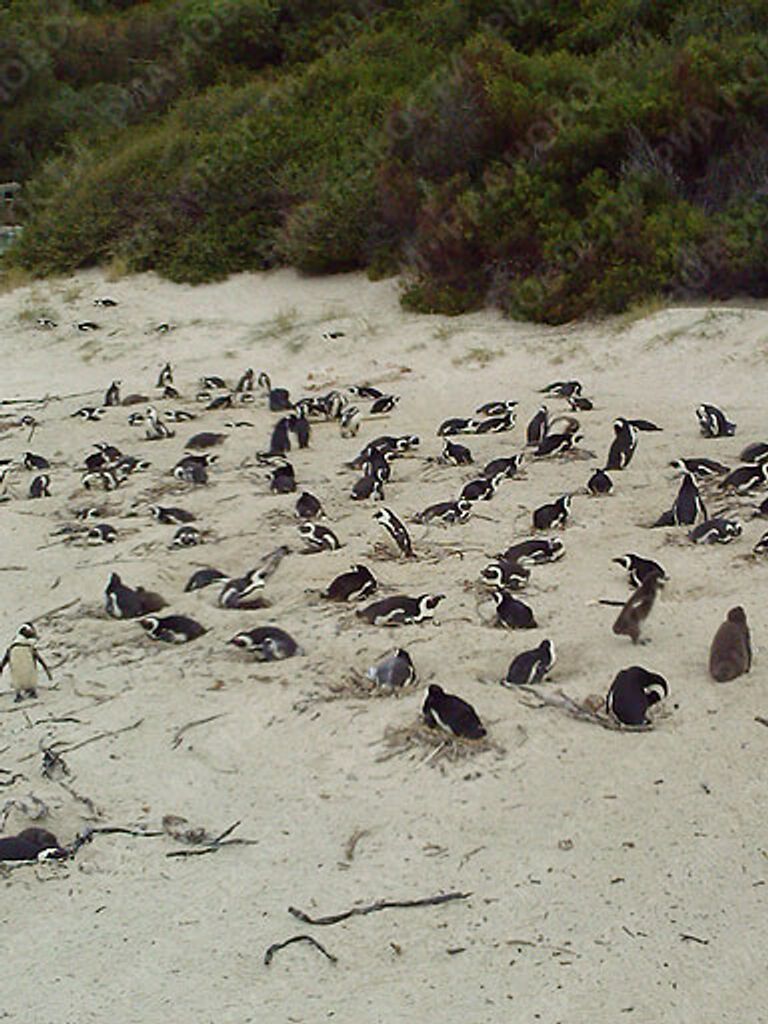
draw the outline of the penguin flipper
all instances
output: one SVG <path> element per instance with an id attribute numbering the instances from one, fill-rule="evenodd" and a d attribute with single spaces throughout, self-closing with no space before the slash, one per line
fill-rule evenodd
<path id="1" fill-rule="evenodd" d="M 49 680 L 52 681 L 52 675 L 47 665 L 42 657 L 36 650 L 34 653 L 34 658 L 35 662 L 39 664 L 44 670 Z"/>
<path id="2" fill-rule="evenodd" d="M 0 676 L 2 673 L 8 664 L 10 659 L 10 649 L 7 649 L 0 663 Z"/>

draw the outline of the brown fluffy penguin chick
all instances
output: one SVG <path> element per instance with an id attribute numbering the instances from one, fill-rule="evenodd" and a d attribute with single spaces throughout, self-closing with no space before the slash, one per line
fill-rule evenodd
<path id="1" fill-rule="evenodd" d="M 719 627 L 711 644 L 709 662 L 709 670 L 712 677 L 719 682 L 730 681 L 750 671 L 752 655 L 749 630 L 744 609 L 739 605 L 729 610 L 726 619 Z"/>
<path id="2" fill-rule="evenodd" d="M 613 633 L 617 635 L 624 635 L 629 636 L 634 644 L 640 642 L 641 627 L 653 607 L 659 588 L 663 585 L 663 581 L 659 573 L 650 573 L 636 589 L 622 608 L 613 626 Z"/>

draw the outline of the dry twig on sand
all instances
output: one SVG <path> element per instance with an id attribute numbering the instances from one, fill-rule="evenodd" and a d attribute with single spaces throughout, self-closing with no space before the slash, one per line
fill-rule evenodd
<path id="1" fill-rule="evenodd" d="M 376 758 L 377 762 L 382 762 L 401 755 L 417 755 L 421 752 L 420 764 L 437 764 L 444 760 L 454 763 L 479 754 L 493 751 L 499 759 L 507 754 L 506 748 L 486 736 L 476 740 L 463 739 L 448 735 L 440 730 L 429 728 L 420 720 L 404 727 L 396 728 L 389 727 L 385 732 L 383 741 L 390 750 Z"/>
<path id="2" fill-rule="evenodd" d="M 587 721 L 612 731 L 648 731 L 653 728 L 653 724 L 632 726 L 623 724 L 605 714 L 598 713 L 588 702 L 580 703 L 567 695 L 561 690 L 548 693 L 536 688 L 523 685 L 518 685 L 516 689 L 535 697 L 537 701 L 521 700 L 525 706 L 536 709 L 547 707 L 552 707 L 560 709 L 570 716 L 583 721 Z"/>
<path id="3" fill-rule="evenodd" d="M 225 713 L 221 712 L 202 719 L 190 722 L 179 728 L 174 734 L 171 748 L 175 749 L 180 745 L 182 737 L 186 731 L 200 725 L 208 723 L 225 716 Z"/>
<path id="4" fill-rule="evenodd" d="M 302 941 L 310 943 L 315 948 L 323 954 L 327 959 L 333 963 L 338 963 L 338 958 L 329 952 L 315 939 L 312 936 L 301 934 L 292 937 L 282 942 L 272 944 L 266 951 L 264 957 L 264 964 L 268 966 L 271 962 L 276 952 L 294 943 Z"/>
<path id="5" fill-rule="evenodd" d="M 303 911 L 293 907 L 287 908 L 290 914 L 303 922 L 313 925 L 333 925 L 354 916 L 363 916 L 376 912 L 388 909 L 400 909 L 436 905 L 469 898 L 472 894 L 471 892 L 453 892 L 414 900 L 394 901 L 383 900 L 361 907 L 356 907 L 338 914 L 317 918 L 313 918 Z"/>

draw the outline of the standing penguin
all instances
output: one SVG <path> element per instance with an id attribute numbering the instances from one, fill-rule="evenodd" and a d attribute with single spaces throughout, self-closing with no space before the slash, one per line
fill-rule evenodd
<path id="1" fill-rule="evenodd" d="M 32 623 L 24 623 L 19 628 L 16 635 L 6 651 L 0 664 L 0 675 L 6 666 L 10 666 L 12 685 L 16 693 L 15 700 L 18 702 L 26 697 L 35 698 L 38 677 L 37 665 L 41 665 L 50 681 L 52 677 L 48 667 L 38 652 L 35 645 L 38 635 Z"/>
<path id="2" fill-rule="evenodd" d="M 549 420 L 547 405 L 541 405 L 528 424 L 526 432 L 526 443 L 530 446 L 538 446 L 543 440 L 547 433 Z"/>
<path id="3" fill-rule="evenodd" d="M 726 619 L 717 630 L 710 649 L 709 670 L 712 677 L 719 682 L 730 681 L 750 671 L 752 656 L 750 634 L 744 610 L 740 605 L 729 610 Z"/>
<path id="4" fill-rule="evenodd" d="M 105 394 L 103 405 L 107 407 L 116 406 L 120 405 L 121 401 L 120 390 L 121 381 L 115 380 L 110 385 Z"/>
<path id="5" fill-rule="evenodd" d="M 628 466 L 634 454 L 637 443 L 637 428 L 629 421 L 620 416 L 613 424 L 615 438 L 611 445 L 605 469 L 610 470 L 623 470 Z"/>
<path id="6" fill-rule="evenodd" d="M 618 635 L 624 635 L 629 636 L 634 644 L 640 642 L 641 626 L 652 610 L 657 594 L 663 583 L 663 578 L 657 573 L 650 573 L 636 589 L 623 606 L 613 626 L 613 634 Z"/>

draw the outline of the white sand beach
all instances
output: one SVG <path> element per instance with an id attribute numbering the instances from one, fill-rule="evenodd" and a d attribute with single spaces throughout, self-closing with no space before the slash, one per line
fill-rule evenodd
<path id="1" fill-rule="evenodd" d="M 762 805 L 768 776 L 764 639 L 768 630 L 768 565 L 750 554 L 767 525 L 750 514 L 757 500 L 705 491 L 710 509 L 728 508 L 744 524 L 732 545 L 695 546 L 682 528 L 649 529 L 677 493 L 671 459 L 705 455 L 735 466 L 746 443 L 767 439 L 768 311 L 739 305 L 661 309 L 639 317 L 553 328 L 511 322 L 490 311 L 451 319 L 403 313 L 395 284 L 353 275 L 312 279 L 281 271 L 192 288 L 141 275 L 110 281 L 96 271 L 24 287 L 0 296 L 1 381 L 0 459 L 32 451 L 51 460 L 51 498 L 28 499 L 30 472 L 12 467 L 0 511 L 0 644 L 4 650 L 20 623 L 34 619 L 55 686 L 17 704 L 6 672 L 0 680 L 0 798 L 6 835 L 39 824 L 68 844 L 88 827 L 158 832 L 157 836 L 97 833 L 70 861 L 0 867 L 5 954 L 0 965 L 0 1020 L 98 1024 L 115 1016 L 127 1024 L 193 1019 L 206 1024 L 428 1021 L 549 1024 L 767 1021 L 763 991 L 768 851 Z M 377 502 L 349 500 L 356 472 L 344 465 L 379 434 L 419 434 L 420 448 L 393 464 L 384 504 L 407 521 L 430 503 L 452 498 L 489 458 L 524 451 L 526 426 L 550 381 L 580 379 L 595 408 L 578 416 L 588 458 L 532 459 L 462 526 L 409 525 L 417 558 L 402 561 L 373 517 Z M 391 415 L 364 420 L 357 438 L 342 438 L 335 422 L 314 422 L 310 448 L 290 452 L 299 487 L 318 495 L 343 546 L 336 552 L 302 554 L 292 495 L 273 495 L 255 453 L 266 449 L 275 419 L 260 395 L 253 405 L 205 413 L 195 397 L 201 375 L 215 373 L 233 383 L 247 366 L 297 397 L 368 382 L 401 397 Z M 553 639 L 559 658 L 541 693 L 604 697 L 617 670 L 637 664 L 665 675 L 671 689 L 647 732 L 611 731 L 498 685 L 515 653 Z M 478 573 L 494 554 L 530 534 L 532 509 L 568 491 L 575 496 L 561 561 L 536 567 L 521 597 L 536 610 L 537 630 L 509 631 L 484 624 Z M 364 624 L 350 607 L 321 601 L 319 593 L 336 575 L 359 561 L 373 569 L 383 594 L 445 593 L 434 623 L 388 629 Z M 104 587 L 113 568 L 129 584 L 161 592 L 172 612 L 194 617 L 209 631 L 188 646 L 153 642 L 135 621 L 111 620 L 104 611 Z M 432 681 L 472 703 L 488 729 L 487 741 L 456 756 L 413 739 L 425 688 Z M 629 596 L 626 573 L 610 560 L 628 551 L 657 559 L 670 575 L 637 646 L 610 631 L 617 610 L 590 602 Z M 281 543 L 292 549 L 264 591 L 270 607 L 244 612 L 216 607 L 216 587 L 184 594 L 184 583 L 200 565 L 240 575 Z M 163 409 L 184 408 L 198 415 L 168 440 L 149 443 L 118 406 L 96 423 L 71 418 L 82 404 L 98 405 L 114 379 Z M 437 424 L 497 398 L 519 400 L 513 432 L 459 438 L 475 455 L 476 467 L 441 466 Z M 706 669 L 710 641 L 729 607 L 745 607 L 756 653 L 752 672 L 726 685 L 713 682 Z M 636 455 L 607 498 L 587 497 L 585 480 L 606 458 L 616 416 L 648 418 L 664 429 L 640 435 Z M 152 463 L 113 492 L 87 492 L 80 483 L 83 458 L 101 440 Z M 182 484 L 169 475 L 189 436 L 202 429 L 228 433 L 206 488 Z M 300 642 L 304 656 L 265 665 L 226 643 L 237 631 L 265 624 L 280 625 Z M 371 694 L 354 679 L 397 645 L 411 651 L 419 683 L 394 696 Z M 323 927 L 297 922 L 288 907 L 324 916 L 383 900 L 414 900 L 452 891 L 471 895 L 442 905 L 385 910 Z M 96 548 L 57 531 L 87 504 L 104 505 L 118 541 Z M 207 543 L 181 551 L 169 547 L 174 528 L 156 523 L 146 509 L 155 501 L 189 508 Z M 191 856 L 167 856 L 197 849 L 162 830 L 169 814 L 215 837 L 239 821 L 231 837 L 250 841 Z M 702 401 L 721 406 L 738 425 L 735 438 L 703 439 L 694 412 Z M 156 401 L 157 372 L 170 360 L 181 401 Z M 303 942 L 282 949 L 264 966 L 266 948 L 297 934 L 312 934 L 338 962 Z M 64 766 L 42 775 L 43 748 L 60 752 Z M 34 433 L 15 424 L 26 413 L 39 421 Z M 101 329 L 80 334 L 73 322 L 95 320 Z M 51 316 L 58 328 L 37 330 L 37 316 Z M 563 399 L 551 398 L 550 414 L 569 412 Z M 92 300 L 107 295 L 119 305 L 101 310 Z"/>

